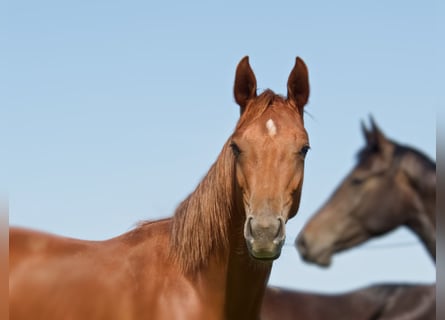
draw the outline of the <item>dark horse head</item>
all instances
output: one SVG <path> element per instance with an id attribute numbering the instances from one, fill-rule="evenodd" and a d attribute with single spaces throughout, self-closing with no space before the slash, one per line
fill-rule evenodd
<path id="1" fill-rule="evenodd" d="M 412 229 L 421 239 L 432 256 L 435 258 L 435 196 L 436 178 L 435 163 L 420 152 L 412 148 L 401 145 L 386 138 L 371 118 L 371 127 L 369 131 L 362 122 L 362 130 L 366 143 L 362 150 L 358 154 L 357 164 L 343 180 L 325 204 L 314 215 L 306 225 L 296 241 L 296 245 L 303 259 L 324 266 L 330 265 L 332 254 L 355 246 L 370 238 L 390 231 L 399 226 L 404 225 Z"/>

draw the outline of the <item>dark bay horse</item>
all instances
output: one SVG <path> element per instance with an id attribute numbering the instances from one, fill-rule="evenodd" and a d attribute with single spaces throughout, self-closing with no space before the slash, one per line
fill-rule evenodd
<path id="1" fill-rule="evenodd" d="M 279 257 L 285 237 L 285 224 L 298 210 L 302 188 L 305 156 L 309 148 L 308 136 L 303 123 L 303 109 L 309 97 L 308 71 L 303 61 L 298 57 L 288 79 L 286 98 L 267 90 L 257 96 L 256 79 L 246 56 L 239 63 L 235 74 L 234 94 L 241 111 L 234 133 L 229 137 L 216 161 L 194 191 L 179 205 L 171 219 L 143 223 L 130 232 L 105 241 L 87 241 L 68 238 L 17 228 L 10 228 L 10 275 L 9 282 L 10 318 L 32 320 L 89 319 L 125 320 L 140 319 L 258 319 L 263 296 L 274 259 Z"/>
<path id="2" fill-rule="evenodd" d="M 387 139 L 372 119 L 371 131 L 361 126 L 367 143 L 360 152 L 358 164 L 342 182 L 329 200 L 307 225 L 296 242 L 298 248 L 303 257 L 312 262 L 328 265 L 332 254 L 363 242 L 368 238 L 386 233 L 400 225 L 408 225 L 420 238 L 433 257 L 435 257 L 435 217 L 434 213 L 435 193 L 435 164 L 419 151 L 401 145 Z M 435 285 L 399 284 L 379 284 L 341 294 L 321 294 L 312 292 L 270 288 L 266 291 L 262 308 L 263 319 L 272 320 L 298 319 L 313 320 L 350 320 L 431 320 L 436 319 Z M 357 235 L 360 231 L 365 234 Z"/>
<path id="3" fill-rule="evenodd" d="M 435 320 L 435 285 L 399 284 L 378 284 L 339 294 L 325 294 L 268 287 L 265 294 L 261 314 L 263 320 L 391 320 Z"/>
<path id="4" fill-rule="evenodd" d="M 379 236 L 403 225 L 411 229 L 420 239 L 434 260 L 436 255 L 435 211 L 436 197 L 436 164 L 423 153 L 413 148 L 402 145 L 385 137 L 371 117 L 371 127 L 369 131 L 362 122 L 362 131 L 366 141 L 365 145 L 358 154 L 357 164 L 343 180 L 320 210 L 316 212 L 303 229 L 296 241 L 296 245 L 304 260 L 324 266 L 329 266 L 333 254 L 360 244 L 373 237 Z"/>

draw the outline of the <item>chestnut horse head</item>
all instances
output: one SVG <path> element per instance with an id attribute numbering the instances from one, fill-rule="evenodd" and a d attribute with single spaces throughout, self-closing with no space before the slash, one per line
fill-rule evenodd
<path id="1" fill-rule="evenodd" d="M 307 102 L 309 94 L 308 71 L 303 61 L 297 57 L 294 67 L 289 76 L 287 86 L 287 97 L 283 97 L 267 89 L 257 96 L 256 80 L 247 56 L 238 63 L 235 77 L 234 90 L 235 99 L 240 108 L 240 118 L 233 133 L 226 142 L 221 153 L 216 162 L 192 195 L 182 203 L 176 211 L 173 228 L 173 248 L 178 261 L 187 270 L 195 269 L 206 262 L 210 253 L 216 248 L 228 248 L 232 245 L 237 250 L 248 251 L 251 257 L 261 260 L 273 260 L 279 256 L 285 239 L 285 222 L 296 214 L 299 206 L 303 178 L 304 160 L 309 147 L 308 136 L 303 123 L 303 109 Z M 195 228 L 198 222 L 202 224 L 199 231 Z M 195 199 L 199 199 L 199 208 L 195 209 L 196 203 Z M 230 244 L 231 239 L 236 239 L 236 244 Z"/>
<path id="2" fill-rule="evenodd" d="M 435 192 L 436 180 L 435 163 L 420 152 L 412 148 L 400 145 L 386 138 L 371 118 L 371 127 L 369 131 L 362 123 L 362 130 L 367 144 L 358 154 L 357 164 L 343 180 L 328 200 L 306 225 L 296 241 L 296 245 L 301 255 L 305 260 L 324 266 L 328 266 L 333 253 L 350 248 L 364 242 L 368 239 L 388 232 L 399 226 L 404 225 L 410 228 L 419 236 L 434 259 L 435 257 Z"/>
<path id="3" fill-rule="evenodd" d="M 285 237 L 285 224 L 289 218 L 293 217 L 298 210 L 303 179 L 304 160 L 309 147 L 308 136 L 303 125 L 303 109 L 308 99 L 309 94 L 308 73 L 305 65 L 302 60 L 298 58 L 288 80 L 288 95 L 286 99 L 268 90 L 257 96 L 255 76 L 246 57 L 239 64 L 237 69 L 234 90 L 235 99 L 241 109 L 241 117 L 235 131 L 230 140 L 230 144 L 235 164 L 236 188 L 240 189 L 240 200 L 245 211 L 244 237 L 251 256 L 258 259 L 274 259 L 279 256 Z"/>

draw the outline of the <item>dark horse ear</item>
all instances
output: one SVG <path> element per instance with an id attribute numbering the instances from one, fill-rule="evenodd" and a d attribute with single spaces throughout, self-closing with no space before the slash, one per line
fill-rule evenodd
<path id="1" fill-rule="evenodd" d="M 371 130 L 369 133 L 368 145 L 373 147 L 377 150 L 384 156 L 390 156 L 392 152 L 393 146 L 393 144 L 388 140 L 380 129 L 377 125 L 373 117 L 371 115 L 370 118 L 371 126 Z"/>
<path id="2" fill-rule="evenodd" d="M 255 76 L 250 66 L 248 56 L 245 56 L 239 63 L 236 70 L 235 80 L 234 87 L 234 96 L 237 103 L 240 107 L 241 114 L 243 113 L 247 105 L 248 101 L 256 96 L 256 91 L 257 87 L 256 80 Z"/>
<path id="3" fill-rule="evenodd" d="M 363 120 L 361 122 L 361 128 L 363 136 L 364 137 L 367 144 L 370 144 L 371 138 L 371 132 L 367 129 L 365 124 Z"/>
<path id="4" fill-rule="evenodd" d="M 295 65 L 291 72 L 289 76 L 287 87 L 287 93 L 288 99 L 294 102 L 301 113 L 308 100 L 309 96 L 309 87 L 308 70 L 305 64 L 301 58 L 297 57 L 296 60 Z"/>
<path id="5" fill-rule="evenodd" d="M 379 145 L 385 141 L 386 139 L 384 135 L 380 129 L 377 125 L 373 117 L 371 116 L 370 115 L 371 131 L 371 136 L 372 142 L 378 145 Z"/>

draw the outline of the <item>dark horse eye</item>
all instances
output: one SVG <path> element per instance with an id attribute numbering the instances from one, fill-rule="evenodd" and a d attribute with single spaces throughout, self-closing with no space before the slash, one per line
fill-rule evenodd
<path id="1" fill-rule="evenodd" d="M 235 157 L 237 157 L 241 154 L 241 150 L 240 149 L 237 145 L 236 143 L 232 142 L 230 145 L 230 146 Z"/>
<path id="2" fill-rule="evenodd" d="M 351 184 L 356 185 L 360 185 L 364 180 L 363 178 L 353 177 L 351 180 Z"/>
<path id="3" fill-rule="evenodd" d="M 301 155 L 304 157 L 305 157 L 310 148 L 310 146 L 308 145 L 306 145 L 302 147 L 299 153 Z"/>

